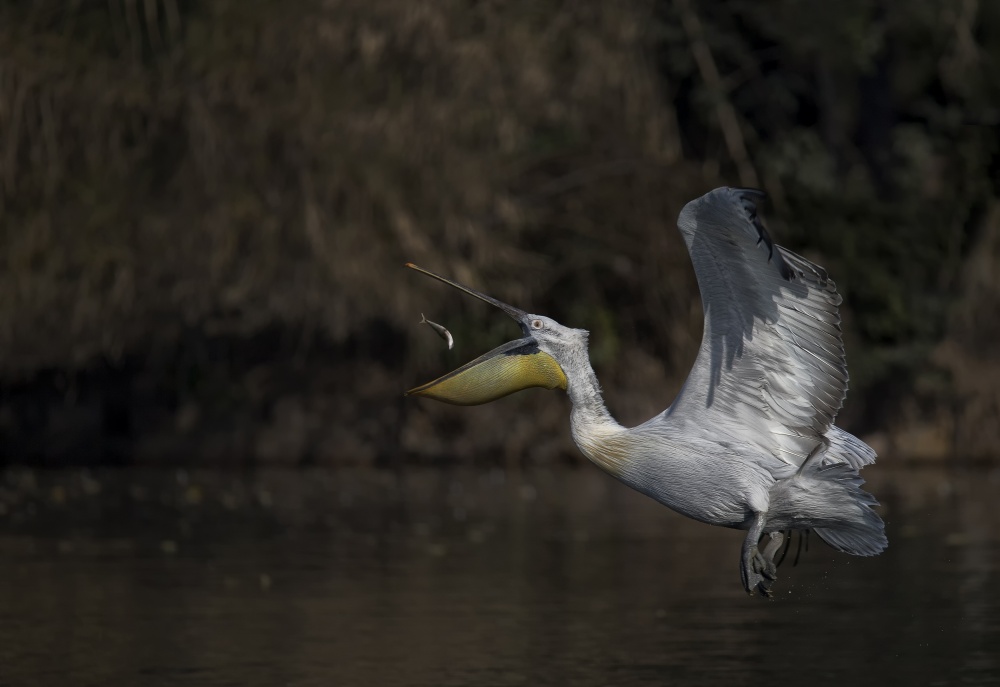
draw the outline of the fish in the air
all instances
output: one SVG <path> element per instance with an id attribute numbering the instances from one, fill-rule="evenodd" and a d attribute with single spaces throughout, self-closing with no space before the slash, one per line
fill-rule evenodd
<path id="1" fill-rule="evenodd" d="M 428 321 L 422 312 L 421 315 L 422 318 L 421 323 L 426 323 L 443 339 L 447 342 L 449 351 L 453 348 L 454 341 L 452 335 L 447 328 L 439 324 L 429 320 Z"/>

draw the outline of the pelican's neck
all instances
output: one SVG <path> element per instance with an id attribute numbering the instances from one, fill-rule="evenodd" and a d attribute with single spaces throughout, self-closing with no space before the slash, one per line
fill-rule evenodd
<path id="1" fill-rule="evenodd" d="M 620 440 L 626 429 L 614 420 L 604 403 L 599 383 L 584 349 L 583 355 L 575 359 L 566 371 L 568 380 L 567 392 L 573 405 L 571 416 L 571 430 L 575 442 L 587 458 L 610 473 L 620 477 L 628 456 Z"/>
<path id="2" fill-rule="evenodd" d="M 567 392 L 573 405 L 572 418 L 574 424 L 580 423 L 589 425 L 621 427 L 613 418 L 605 405 L 599 383 L 590 363 L 586 358 L 581 365 L 568 378 L 568 385 Z"/>

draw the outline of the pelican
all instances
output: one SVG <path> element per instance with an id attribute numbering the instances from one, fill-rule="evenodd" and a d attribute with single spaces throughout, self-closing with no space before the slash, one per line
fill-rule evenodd
<path id="1" fill-rule="evenodd" d="M 703 302 L 704 330 L 701 346 L 685 384 L 670 407 L 637 427 L 624 428 L 608 412 L 588 354 L 588 332 L 522 310 L 410 263 L 406 265 L 499 308 L 521 325 L 522 338 L 506 343 L 452 372 L 406 393 L 459 405 L 482 404 L 529 387 L 565 390 L 572 402 L 571 431 L 576 445 L 590 461 L 628 486 L 683 515 L 706 524 L 747 530 L 740 557 L 740 575 L 745 592 L 770 597 L 776 576 L 775 554 L 791 531 L 813 530 L 835 550 L 859 556 L 879 555 L 887 545 L 883 522 L 873 508 L 879 503 L 861 488 L 860 468 L 875 462 L 876 453 L 864 442 L 833 424 L 848 390 L 848 375 L 838 309 L 842 299 L 823 268 L 772 242 L 758 215 L 757 202 L 765 196 L 760 190 L 723 187 L 686 204 L 677 222 L 693 263 Z"/>

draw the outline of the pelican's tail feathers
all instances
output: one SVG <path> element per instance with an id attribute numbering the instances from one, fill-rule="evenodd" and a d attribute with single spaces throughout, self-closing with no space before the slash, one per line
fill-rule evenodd
<path id="1" fill-rule="evenodd" d="M 831 426 L 825 436 L 828 443 L 822 455 L 821 462 L 827 465 L 833 463 L 845 463 L 858 470 L 875 462 L 876 454 L 874 450 L 863 441 L 836 426 Z"/>
<path id="2" fill-rule="evenodd" d="M 824 518 L 824 526 L 814 526 L 815 532 L 828 544 L 839 551 L 860 556 L 872 556 L 881 553 L 888 545 L 882 518 L 872 509 L 880 505 L 872 495 L 860 488 L 865 482 L 854 467 L 844 462 L 817 467 L 811 476 L 824 488 L 820 490 L 830 505 L 836 504 L 836 516 Z"/>
<path id="3" fill-rule="evenodd" d="M 871 556 L 881 553 L 887 546 L 884 523 L 874 509 L 879 504 L 873 496 L 861 488 L 864 482 L 857 469 L 847 462 L 826 463 L 822 460 L 809 461 L 792 477 L 778 482 L 772 489 L 769 511 L 775 514 L 777 529 L 812 529 L 828 544 L 839 551 L 860 556 Z"/>

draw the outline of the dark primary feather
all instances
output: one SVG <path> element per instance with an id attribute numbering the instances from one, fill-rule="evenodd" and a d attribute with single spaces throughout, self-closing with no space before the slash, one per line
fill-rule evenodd
<path id="1" fill-rule="evenodd" d="M 759 216 L 756 203 L 754 197 L 762 201 L 766 198 L 766 194 L 758 189 L 746 188 L 733 189 L 737 195 L 751 223 L 758 232 L 757 245 L 763 242 L 767 248 L 769 261 L 774 258 L 774 244 L 762 222 Z M 784 261 L 779 251 L 775 264 L 783 278 L 790 281 L 793 277 L 793 272 Z"/>

